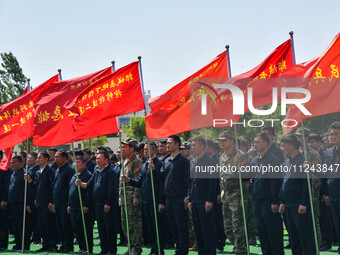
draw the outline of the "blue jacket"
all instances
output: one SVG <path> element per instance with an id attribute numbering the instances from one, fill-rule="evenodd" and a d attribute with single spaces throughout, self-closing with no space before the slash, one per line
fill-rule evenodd
<path id="1" fill-rule="evenodd" d="M 44 169 L 42 169 L 36 174 L 37 178 L 36 177 L 37 189 L 36 200 L 39 206 L 40 205 L 45 205 L 53 202 L 53 193 L 55 177 L 55 171 L 51 166 L 47 165 Z"/>
<path id="2" fill-rule="evenodd" d="M 67 163 L 66 162 L 63 166 L 58 168 L 55 173 L 55 181 L 53 193 L 53 201 L 54 205 L 67 205 L 68 201 L 69 186 L 71 178 L 72 178 L 75 173 L 75 171 L 71 164 Z"/>
<path id="3" fill-rule="evenodd" d="M 86 166 L 87 170 L 91 172 L 92 173 L 93 173 L 96 165 L 92 160 L 89 160 L 86 164 Z"/>
<path id="4" fill-rule="evenodd" d="M 292 159 L 288 158 L 287 157 L 283 165 L 289 168 L 291 164 L 291 173 L 285 173 L 282 186 L 281 197 L 281 203 L 285 203 L 287 207 L 292 207 L 301 205 L 305 206 L 309 206 L 309 198 L 307 178 L 303 178 L 304 173 L 295 175 L 301 178 L 292 178 L 293 174 L 293 168 L 295 165 L 297 173 L 300 173 L 300 166 L 303 165 L 304 159 L 303 154 L 299 152 L 299 154 Z"/>
<path id="5" fill-rule="evenodd" d="M 330 200 L 335 201 L 340 201 L 340 165 L 333 165 L 336 164 L 340 164 L 340 149 L 337 150 L 335 145 L 332 147 L 327 149 L 324 156 L 324 162 L 327 166 L 327 179 L 321 179 L 321 189 L 325 195 L 330 197 Z M 333 169 L 332 171 L 329 169 Z M 337 168 L 337 172 L 335 171 Z"/>
<path id="6" fill-rule="evenodd" d="M 17 172 L 13 171 L 12 175 L 11 176 L 8 189 L 8 203 L 11 204 L 20 203 L 24 204 L 24 198 L 25 182 L 24 177 L 25 171 L 23 167 Z M 31 185 L 28 184 L 27 193 L 27 201 L 31 201 L 28 199 L 32 196 L 31 189 Z M 27 205 L 32 205 L 29 203 L 27 203 Z"/>
<path id="7" fill-rule="evenodd" d="M 135 187 L 141 187 L 143 205 L 144 204 L 148 204 L 153 203 L 152 189 L 150 169 L 149 171 L 148 166 L 148 162 L 146 161 L 143 165 L 137 180 L 133 179 L 130 180 L 130 184 Z M 153 179 L 155 195 L 156 204 L 160 203 L 164 205 L 164 183 L 160 171 L 163 164 L 161 160 L 160 161 L 157 157 L 153 159 L 153 164 L 155 165 L 155 169 L 153 171 Z"/>
<path id="8" fill-rule="evenodd" d="M 164 165 L 162 166 L 161 170 L 164 180 L 164 194 L 167 199 L 172 199 L 179 198 L 184 199 L 188 194 L 189 183 L 190 161 L 180 153 L 173 159 L 171 159 L 171 156 L 166 158 L 164 161 Z"/>
<path id="9" fill-rule="evenodd" d="M 79 198 L 78 188 L 75 184 L 76 177 L 76 173 L 70 180 L 69 187 L 68 206 L 70 206 L 72 210 L 73 209 L 80 209 L 80 205 Z M 81 194 L 83 207 L 90 207 L 92 203 L 92 192 L 91 188 L 83 189 L 81 187 Z M 87 182 L 91 179 L 92 175 L 92 173 L 85 168 L 85 169 L 82 173 L 78 174 L 78 178 L 83 182 Z"/>
<path id="10" fill-rule="evenodd" d="M 189 201 L 193 203 L 203 203 L 208 202 L 215 203 L 216 201 L 216 191 L 217 183 L 216 185 L 217 179 L 215 178 L 193 178 L 189 189 Z M 194 171 L 195 167 L 198 166 L 211 166 L 215 164 L 216 166 L 216 161 L 214 160 L 206 154 L 204 154 L 202 158 L 198 159 L 199 160 L 195 159 L 192 160 L 191 171 Z"/>
<path id="11" fill-rule="evenodd" d="M 268 151 L 272 153 L 279 159 L 279 163 L 282 164 L 284 162 L 285 158 L 285 157 L 282 150 L 274 143 L 269 147 Z"/>
<path id="12" fill-rule="evenodd" d="M 269 199 L 272 204 L 279 204 L 279 198 L 282 182 L 282 178 L 268 178 L 268 176 L 264 177 L 260 172 L 257 178 L 253 178 L 252 189 L 252 196 L 254 201 L 259 201 Z M 251 162 L 250 165 L 259 167 L 264 166 L 280 166 L 280 161 L 274 154 L 269 151 L 267 151 L 261 158 L 259 153 Z"/>
<path id="13" fill-rule="evenodd" d="M 97 170 L 94 172 L 91 178 L 87 183 L 88 188 L 93 188 L 93 201 L 95 206 L 102 206 L 107 205 L 111 206 L 117 203 L 117 197 L 116 195 L 118 191 L 118 185 L 117 185 L 119 177 L 114 170 L 111 164 L 109 164 L 102 170 L 104 171 Z"/>

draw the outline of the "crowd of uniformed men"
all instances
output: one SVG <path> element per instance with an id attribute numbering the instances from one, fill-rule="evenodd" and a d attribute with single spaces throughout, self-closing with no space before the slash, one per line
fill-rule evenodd
<path id="1" fill-rule="evenodd" d="M 181 142 L 179 136 L 172 136 L 157 143 L 139 144 L 129 137 L 122 142 L 122 153 L 119 147 L 115 153 L 109 148 L 100 146 L 94 154 L 88 149 L 76 151 L 74 159 L 72 153 L 51 148 L 46 151 L 28 153 L 29 174 L 25 174 L 26 156 L 25 152 L 13 157 L 8 171 L 0 171 L 0 249 L 7 252 L 9 232 L 15 235 L 12 251 L 21 250 L 22 242 L 25 178 L 28 182 L 24 250 L 29 252 L 31 243 L 41 243 L 40 252 L 74 253 L 75 239 L 79 246 L 79 254 L 87 252 L 77 185 L 81 187 L 81 199 L 89 250 L 93 251 L 93 230 L 96 221 L 100 240 L 101 254 L 117 254 L 117 245 L 126 246 L 128 233 L 132 254 L 141 254 L 143 246 L 151 247 L 151 254 L 164 254 L 164 249 L 176 247 L 175 254 L 188 254 L 188 250 L 197 250 L 201 255 L 215 254 L 223 251 L 227 237 L 233 246 L 233 254 L 246 254 L 246 243 L 243 212 L 244 205 L 249 244 L 256 245 L 256 235 L 264 255 L 275 254 L 284 254 L 283 233 L 284 226 L 289 234 L 289 246 L 294 254 L 316 254 L 313 223 L 306 176 L 296 176 L 288 172 L 276 177 L 266 178 L 258 174 L 250 178 L 243 176 L 242 183 L 244 201 L 241 200 L 240 178 L 228 172 L 222 172 L 218 178 L 208 178 L 193 174 L 197 166 L 203 167 L 214 166 L 285 166 L 291 169 L 324 166 L 329 169 L 340 163 L 340 122 L 334 122 L 323 137 L 306 129 L 286 136 L 276 143 L 274 128 L 264 127 L 253 139 L 243 139 L 239 141 L 239 151 L 236 150 L 234 133 L 227 131 L 221 132 L 218 142 L 195 136 L 190 142 Z M 321 251 L 331 250 L 332 243 L 339 243 L 340 233 L 340 181 L 336 175 L 323 175 L 311 174 L 312 201 L 315 218 L 317 244 Z M 158 251 L 151 179 L 152 173 L 153 179 L 160 247 Z M 77 168 L 79 179 L 77 180 L 73 163 Z M 307 147 L 306 160 L 303 151 Z M 122 156 L 124 167 L 120 166 Z M 120 242 L 116 243 L 119 232 Z"/>

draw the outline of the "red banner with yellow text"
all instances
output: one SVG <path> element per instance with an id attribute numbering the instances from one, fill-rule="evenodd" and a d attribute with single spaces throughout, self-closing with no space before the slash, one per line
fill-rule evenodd
<path id="1" fill-rule="evenodd" d="M 134 62 L 117 70 L 113 73 L 105 77 L 89 86 L 70 102 L 65 104 L 65 108 L 76 113 L 73 124 L 75 130 L 89 128 L 99 121 L 126 114 L 139 111 L 145 109 L 142 89 L 139 74 L 139 66 L 138 62 Z"/>
<path id="2" fill-rule="evenodd" d="M 39 146 L 56 146 L 67 143 L 86 139 L 94 137 L 98 135 L 104 135 L 117 132 L 118 130 L 116 118 L 109 119 L 99 123 L 91 129 L 89 129 L 74 131 L 72 124 L 75 114 L 72 112 L 64 108 L 65 103 L 70 100 L 71 100 L 84 90 L 84 88 L 103 78 L 111 73 L 111 67 L 110 67 L 94 73 L 73 79 L 56 82 L 45 91 L 39 95 L 34 95 L 34 102 L 36 106 L 34 118 L 34 145 Z"/>

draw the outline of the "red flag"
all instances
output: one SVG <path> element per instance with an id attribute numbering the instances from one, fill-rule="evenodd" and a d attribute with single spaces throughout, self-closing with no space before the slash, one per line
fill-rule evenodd
<path id="1" fill-rule="evenodd" d="M 286 79 L 288 84 L 292 82 L 292 81 L 300 87 L 307 89 L 311 95 L 311 99 L 302 105 L 312 114 L 310 115 L 306 115 L 299 109 L 295 105 L 291 105 L 287 114 L 286 119 L 294 120 L 298 122 L 297 125 L 301 124 L 303 119 L 336 112 L 340 112 L 340 106 L 338 102 L 340 91 L 339 73 L 340 61 L 340 32 L 333 40 L 326 50 L 320 55 L 314 59 L 297 65 L 282 74 L 282 78 Z M 283 127 L 284 135 L 297 127 L 295 126 L 291 127 Z M 297 97 L 296 95 L 292 97 Z"/>
<path id="2" fill-rule="evenodd" d="M 197 83 L 198 79 L 203 78 L 214 78 L 213 82 L 220 78 L 225 78 L 224 81 L 227 79 L 228 75 L 226 52 L 223 52 L 207 65 L 175 86 L 165 93 L 159 96 L 151 98 L 148 103 L 152 109 L 150 115 L 146 117 L 146 132 L 149 139 L 157 139 L 194 129 L 201 128 L 206 126 L 207 121 L 191 122 L 190 117 L 194 110 L 193 109 L 197 110 L 201 107 L 192 106 L 195 100 L 195 95 L 199 96 L 202 91 L 199 87 L 203 86 L 204 87 L 208 86 L 210 89 L 214 90 L 212 85 Z"/>
<path id="3" fill-rule="evenodd" d="M 113 73 L 105 77 L 89 86 L 70 102 L 66 103 L 65 108 L 75 113 L 76 113 L 73 124 L 75 130 L 88 128 L 92 128 L 92 125 L 99 122 L 99 121 L 126 114 L 139 111 L 145 109 L 142 88 L 139 73 L 139 63 L 137 61 L 117 70 Z"/>
<path id="4" fill-rule="evenodd" d="M 39 146 L 56 146 L 67 143 L 87 139 L 100 135 L 104 135 L 118 132 L 117 122 L 115 118 L 105 120 L 97 123 L 90 129 L 80 130 L 74 131 L 72 125 L 74 117 L 74 113 L 64 108 L 65 103 L 75 97 L 88 86 L 108 75 L 111 73 L 111 66 L 95 73 L 68 80 L 56 82 L 42 93 L 34 97 L 36 107 L 34 119 L 34 145 Z"/>
<path id="5" fill-rule="evenodd" d="M 0 170 L 7 171 L 9 167 L 12 157 L 14 147 L 10 147 L 10 148 L 5 149 L 5 155 L 1 161 L 0 164 Z"/>
<path id="6" fill-rule="evenodd" d="M 33 134 L 33 118 L 35 110 L 33 100 L 33 94 L 38 95 L 56 81 L 59 79 L 57 75 L 51 78 L 35 88 L 29 91 L 25 94 L 8 103 L 4 104 L 0 106 L 0 125 L 1 129 L 0 134 L 0 150 L 6 149 L 16 145 L 31 137 Z"/>

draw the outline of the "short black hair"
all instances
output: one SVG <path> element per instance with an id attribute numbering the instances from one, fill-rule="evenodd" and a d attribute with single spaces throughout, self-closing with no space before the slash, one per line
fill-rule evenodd
<path id="1" fill-rule="evenodd" d="M 88 154 L 92 154 L 92 151 L 88 148 L 86 148 L 82 151 L 85 152 Z"/>
<path id="2" fill-rule="evenodd" d="M 82 156 L 83 158 L 84 154 L 82 150 L 76 150 L 75 152 L 75 156 Z"/>
<path id="3" fill-rule="evenodd" d="M 18 162 L 23 163 L 23 161 L 21 157 L 19 156 L 13 156 L 12 159 L 16 159 Z"/>
<path id="4" fill-rule="evenodd" d="M 59 149 L 61 150 L 56 151 L 59 152 L 62 157 L 68 159 L 69 157 L 68 151 L 67 153 L 65 150 Z"/>
<path id="5" fill-rule="evenodd" d="M 203 144 L 204 149 L 206 147 L 206 143 L 205 139 L 201 136 L 197 136 L 193 138 L 192 141 L 196 141 L 200 143 L 202 146 Z"/>
<path id="6" fill-rule="evenodd" d="M 270 143 L 270 140 L 267 134 L 268 133 L 262 132 L 261 133 L 257 133 L 255 136 L 255 137 L 259 137 L 268 144 L 267 145 L 271 144 Z"/>
<path id="7" fill-rule="evenodd" d="M 214 141 L 210 140 L 212 139 L 207 139 L 206 141 L 206 145 L 210 147 L 214 148 Z"/>
<path id="8" fill-rule="evenodd" d="M 81 160 L 82 163 L 86 163 L 86 161 L 84 157 L 79 155 L 77 157 L 76 155 L 76 160 Z"/>
<path id="9" fill-rule="evenodd" d="M 27 154 L 25 151 L 21 151 L 20 153 L 20 155 L 21 153 L 26 160 Z"/>
<path id="10" fill-rule="evenodd" d="M 57 149 L 55 148 L 48 148 L 47 151 L 54 151 L 55 154 L 57 151 Z"/>
<path id="11" fill-rule="evenodd" d="M 301 145 L 299 141 L 298 141 L 296 136 L 292 134 L 289 134 L 285 136 L 281 139 L 281 143 L 285 143 L 288 144 L 293 145 L 296 150 L 298 150 L 300 146 Z"/>
<path id="12" fill-rule="evenodd" d="M 116 154 L 112 154 L 110 157 L 110 161 L 112 161 L 117 162 L 118 160 Z"/>
<path id="13" fill-rule="evenodd" d="M 177 135 L 171 135 L 173 136 L 169 136 L 169 138 L 173 139 L 175 144 L 177 143 L 180 147 L 181 141 L 181 140 L 179 136 Z"/>
<path id="14" fill-rule="evenodd" d="M 275 131 L 274 127 L 268 126 L 264 127 L 261 129 L 261 132 L 265 131 L 269 131 L 268 132 L 271 136 L 275 136 Z"/>
<path id="15" fill-rule="evenodd" d="M 98 150 L 101 150 L 107 152 L 107 148 L 104 146 L 100 146 L 96 149 Z"/>
<path id="16" fill-rule="evenodd" d="M 160 141 L 160 144 L 166 144 L 167 142 L 168 141 L 164 139 Z"/>
<path id="17" fill-rule="evenodd" d="M 315 140 L 317 142 L 321 142 L 322 140 L 322 139 L 321 135 L 320 135 L 316 133 L 311 133 L 309 137 L 309 142 L 311 140 Z"/>
<path id="18" fill-rule="evenodd" d="M 41 151 L 37 154 L 41 154 L 43 157 L 48 159 L 49 161 L 50 157 L 50 156 L 47 151 Z"/>
<path id="19" fill-rule="evenodd" d="M 330 129 L 339 129 L 340 131 L 340 122 L 338 121 L 333 122 L 330 126 Z"/>
<path id="20" fill-rule="evenodd" d="M 36 160 L 37 158 L 38 153 L 36 152 L 31 152 L 30 151 L 29 155 L 33 156 Z"/>
<path id="21" fill-rule="evenodd" d="M 156 149 L 158 148 L 156 143 L 153 141 L 152 140 L 149 144 L 151 148 L 152 146 L 155 150 Z"/>
<path id="22" fill-rule="evenodd" d="M 102 151 L 98 153 L 98 155 L 102 155 L 100 154 L 104 155 L 104 159 L 110 160 L 109 159 L 109 155 L 106 151 Z"/>
<path id="23" fill-rule="evenodd" d="M 140 143 L 137 148 L 137 151 L 141 151 L 139 150 L 144 149 L 145 145 L 145 143 Z"/>

